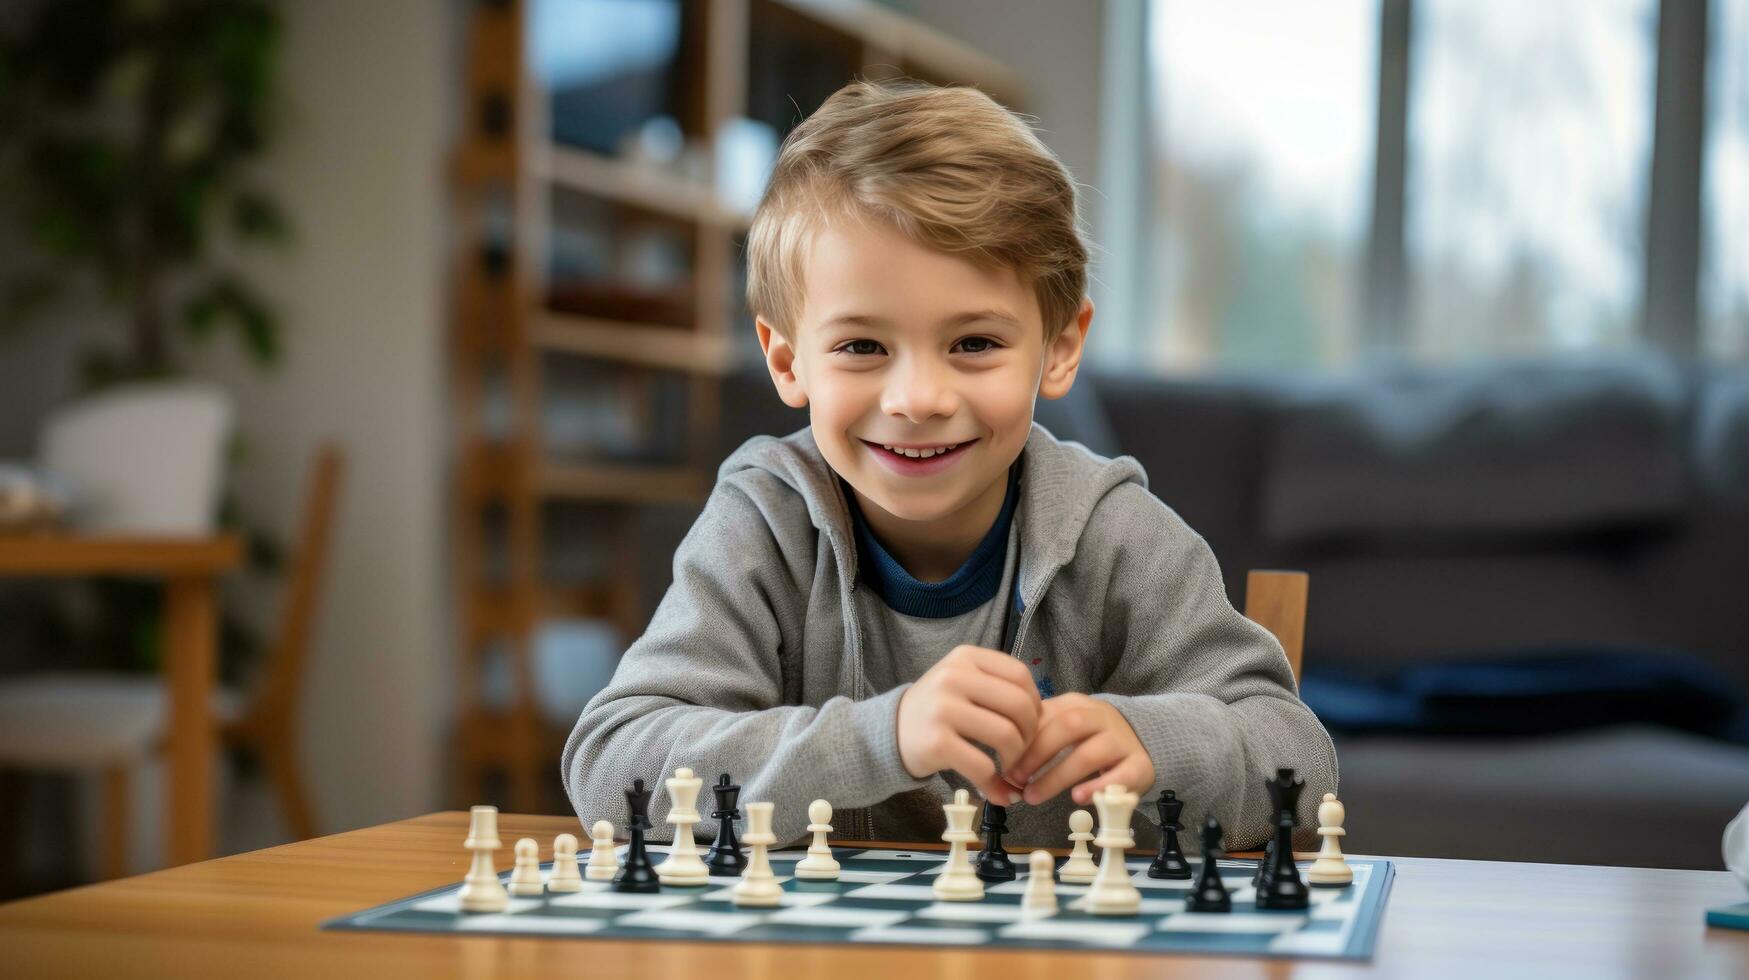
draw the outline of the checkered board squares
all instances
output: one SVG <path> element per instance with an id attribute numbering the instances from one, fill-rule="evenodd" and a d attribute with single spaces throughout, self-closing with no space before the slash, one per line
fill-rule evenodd
<path id="1" fill-rule="evenodd" d="M 1355 882 L 1346 889 L 1312 889 L 1312 907 L 1299 913 L 1258 910 L 1249 883 L 1255 863 L 1222 860 L 1221 869 L 1234 901 L 1231 914 L 1191 913 L 1183 909 L 1192 882 L 1149 879 L 1144 857 L 1127 862 L 1143 900 L 1137 916 L 1094 917 L 1073 907 L 1087 886 L 1058 883 L 1059 913 L 1044 919 L 1024 919 L 1019 906 L 1027 878 L 987 886 L 984 900 L 968 903 L 937 902 L 931 888 L 944 860 L 940 853 L 836 847 L 841 880 L 820 882 L 793 878 L 794 865 L 806 851 L 785 849 L 770 856 L 784 892 L 779 907 L 755 909 L 735 907 L 730 897 L 733 878 L 713 878 L 704 887 L 665 887 L 657 894 L 618 894 L 604 882 L 585 881 L 581 892 L 512 898 L 506 912 L 469 915 L 458 908 L 459 883 L 326 922 L 325 929 L 552 937 L 797 943 L 876 943 L 927 946 L 1100 950 L 1145 953 L 1233 954 L 1278 957 L 1363 960 L 1371 957 L 1394 871 L 1389 861 L 1349 858 Z"/>

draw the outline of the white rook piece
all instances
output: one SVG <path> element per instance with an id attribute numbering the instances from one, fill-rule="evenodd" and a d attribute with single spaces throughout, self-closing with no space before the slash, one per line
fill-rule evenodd
<path id="1" fill-rule="evenodd" d="M 731 892 L 731 901 L 738 906 L 767 907 L 779 905 L 783 892 L 772 871 L 768 855 L 769 846 L 777 840 L 771 829 L 774 805 L 771 801 L 746 804 L 747 833 L 740 839 L 752 848 L 749 863 Z"/>
<path id="2" fill-rule="evenodd" d="M 539 844 L 532 838 L 524 838 L 518 839 L 514 849 L 515 863 L 509 885 L 509 894 L 523 896 L 539 896 L 545 891 L 539 864 Z"/>
<path id="3" fill-rule="evenodd" d="M 949 859 L 945 868 L 937 877 L 933 885 L 933 892 L 937 899 L 945 901 L 976 901 L 984 898 L 984 884 L 977 876 L 968 856 L 967 845 L 978 841 L 977 833 L 971 827 L 978 808 L 969 802 L 969 793 L 964 789 L 957 789 L 952 803 L 943 806 L 949 827 L 942 835 L 943 840 L 950 843 Z"/>
<path id="4" fill-rule="evenodd" d="M 833 856 L 826 837 L 833 829 L 830 823 L 833 809 L 827 800 L 817 799 L 810 804 L 808 813 L 810 821 L 807 830 L 814 835 L 806 857 L 795 866 L 795 876 L 800 879 L 815 880 L 835 880 L 839 877 L 840 866 Z"/>
<path id="5" fill-rule="evenodd" d="M 556 835 L 553 846 L 553 862 L 551 871 L 546 884 L 547 890 L 553 892 L 576 892 L 582 889 L 582 881 L 577 862 L 578 841 L 574 835 L 567 833 Z"/>
<path id="6" fill-rule="evenodd" d="M 508 905 L 508 895 L 498 876 L 494 865 L 493 854 L 501 845 L 497 831 L 497 808 L 490 806 L 475 806 L 471 808 L 470 831 L 463 846 L 472 852 L 472 862 L 459 895 L 459 905 L 464 912 L 496 912 L 504 910 Z"/>
<path id="7" fill-rule="evenodd" d="M 1094 838 L 1092 814 L 1085 810 L 1074 810 L 1070 816 L 1070 829 L 1069 840 L 1073 841 L 1073 849 L 1068 860 L 1057 875 L 1065 883 L 1090 884 L 1096 876 L 1099 867 L 1092 861 L 1088 845 Z"/>
<path id="8" fill-rule="evenodd" d="M 1058 909 L 1053 876 L 1053 859 L 1046 850 L 1033 850 L 1029 859 L 1029 875 L 1021 903 L 1022 916 L 1026 918 L 1035 918 L 1053 915 Z"/>
<path id="9" fill-rule="evenodd" d="M 1346 863 L 1339 839 L 1344 836 L 1345 808 L 1333 793 L 1325 793 L 1318 809 L 1318 818 L 1320 825 L 1317 832 L 1323 839 L 1318 858 L 1307 871 L 1306 878 L 1310 884 L 1325 886 L 1340 886 L 1352 883 L 1353 871 Z"/>
<path id="10" fill-rule="evenodd" d="M 1085 898 L 1084 910 L 1097 915 L 1134 915 L 1139 911 L 1140 893 L 1133 881 L 1125 861 L 1128 849 L 1134 845 L 1131 822 L 1139 797 L 1117 784 L 1110 784 L 1103 790 L 1095 793 L 1093 799 L 1099 815 L 1099 834 L 1093 843 L 1103 850 L 1097 874 Z"/>
<path id="11" fill-rule="evenodd" d="M 703 784 L 702 779 L 695 776 L 689 767 L 676 769 L 674 777 L 664 781 L 673 804 L 666 819 L 667 823 L 674 826 L 673 844 L 668 858 L 655 869 L 662 885 L 681 886 L 708 884 L 709 870 L 703 861 L 693 838 L 692 828 L 701 818 L 694 805 Z"/>
<path id="12" fill-rule="evenodd" d="M 599 820 L 591 827 L 592 848 L 585 875 L 590 881 L 611 881 L 617 873 L 619 865 L 615 851 L 612 824 L 606 820 Z"/>

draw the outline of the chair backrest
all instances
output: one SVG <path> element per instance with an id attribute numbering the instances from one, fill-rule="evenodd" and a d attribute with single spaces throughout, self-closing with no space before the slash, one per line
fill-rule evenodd
<path id="1" fill-rule="evenodd" d="M 1281 643 L 1297 684 L 1301 673 L 1309 583 L 1308 573 L 1298 571 L 1254 570 L 1248 573 L 1245 603 L 1245 616 L 1268 629 Z"/>
<path id="2" fill-rule="evenodd" d="M 228 440 L 232 429 L 233 413 L 229 396 L 218 386 L 201 381 L 128 385 L 84 399 L 52 414 L 41 434 L 41 462 L 47 471 L 72 483 L 74 524 L 87 531 L 187 535 L 210 534 L 215 526 Z"/>
<path id="3" fill-rule="evenodd" d="M 294 714 L 304 671 L 310 628 L 318 601 L 330 543 L 335 510 L 344 467 L 343 452 L 332 443 L 320 446 L 309 474 L 297 544 L 294 551 L 279 612 L 278 628 L 265 668 L 262 686 L 258 692 L 257 711 L 280 712 L 287 718 Z"/>

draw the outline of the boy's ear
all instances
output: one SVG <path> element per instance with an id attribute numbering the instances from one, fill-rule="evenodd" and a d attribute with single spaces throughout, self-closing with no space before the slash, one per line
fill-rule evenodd
<path id="1" fill-rule="evenodd" d="M 1062 329 L 1046 349 L 1044 367 L 1040 382 L 1039 394 L 1046 399 L 1058 399 L 1069 393 L 1083 355 L 1086 335 L 1094 312 L 1094 305 L 1090 298 L 1085 298 L 1073 321 Z"/>
<path id="2" fill-rule="evenodd" d="M 796 372 L 795 351 L 787 339 L 762 319 L 756 319 L 756 330 L 768 369 L 781 400 L 791 408 L 804 408 L 808 403 L 806 391 Z"/>

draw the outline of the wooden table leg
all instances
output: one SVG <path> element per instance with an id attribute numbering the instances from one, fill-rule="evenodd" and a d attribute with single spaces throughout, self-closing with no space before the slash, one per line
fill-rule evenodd
<path id="1" fill-rule="evenodd" d="M 212 855 L 213 771 L 215 736 L 211 707 L 215 675 L 218 625 L 216 583 L 212 577 L 197 576 L 173 579 L 167 585 L 166 648 L 170 714 L 167 744 L 169 776 L 169 855 L 172 866 L 208 859 Z"/>

